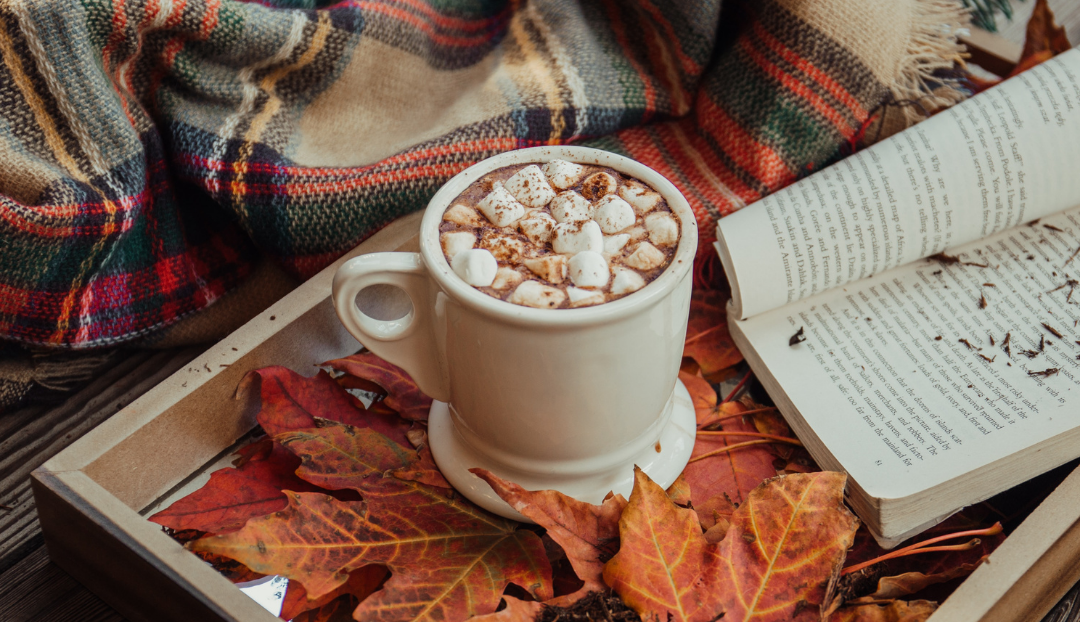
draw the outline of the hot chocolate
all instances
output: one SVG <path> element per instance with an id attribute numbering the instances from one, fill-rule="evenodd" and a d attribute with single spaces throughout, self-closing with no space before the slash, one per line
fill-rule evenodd
<path id="1" fill-rule="evenodd" d="M 519 164 L 494 170 L 467 187 L 446 209 L 440 228 L 440 241 L 445 256 L 456 274 L 468 283 L 486 294 L 512 303 L 537 308 L 577 308 L 612 301 L 637 291 L 659 276 L 669 266 L 680 239 L 680 222 L 661 195 L 649 186 L 609 168 L 554 160 L 541 164 Z"/>

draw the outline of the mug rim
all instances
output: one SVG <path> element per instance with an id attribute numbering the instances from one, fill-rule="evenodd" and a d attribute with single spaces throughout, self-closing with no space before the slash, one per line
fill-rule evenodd
<path id="1" fill-rule="evenodd" d="M 665 177 L 648 166 L 619 154 L 588 147 L 568 145 L 553 145 L 527 148 L 500 153 L 470 166 L 447 181 L 430 200 L 421 223 L 420 252 L 429 273 L 443 291 L 460 303 L 480 312 L 512 322 L 546 326 L 585 325 L 610 322 L 638 312 L 643 308 L 652 306 L 671 293 L 692 268 L 698 242 L 696 217 L 682 193 Z M 668 268 L 643 288 L 614 301 L 573 309 L 539 309 L 515 304 L 490 296 L 466 283 L 452 270 L 443 253 L 438 230 L 445 210 L 472 182 L 498 168 L 521 163 L 544 163 L 554 159 L 564 159 L 575 163 L 606 166 L 645 183 L 661 194 L 679 218 L 681 231 L 679 244 Z"/>

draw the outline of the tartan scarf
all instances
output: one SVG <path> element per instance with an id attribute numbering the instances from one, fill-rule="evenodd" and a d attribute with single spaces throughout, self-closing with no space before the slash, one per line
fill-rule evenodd
<path id="1" fill-rule="evenodd" d="M 678 186 L 695 209 L 706 253 L 715 220 L 851 152 L 886 105 L 913 100 L 945 104 L 958 98 L 948 81 L 934 81 L 960 51 L 953 34 L 965 17 L 949 0 L 766 0 L 720 4 L 719 0 L 351 0 L 320 8 L 280 0 L 276 5 L 219 0 L 8 0 L 0 7 L 0 339 L 69 349 L 108 346 L 150 335 L 206 307 L 242 283 L 264 253 L 297 277 L 309 277 L 388 222 L 423 207 L 446 180 L 479 160 L 513 148 L 574 142 L 619 152 L 655 168 Z"/>

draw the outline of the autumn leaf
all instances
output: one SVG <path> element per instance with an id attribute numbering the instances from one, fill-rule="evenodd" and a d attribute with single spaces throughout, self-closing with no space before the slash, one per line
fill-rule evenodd
<path id="1" fill-rule="evenodd" d="M 876 590 L 869 597 L 875 599 L 895 599 L 917 593 L 933 585 L 942 583 L 971 574 L 979 566 L 978 562 L 973 564 L 963 563 L 937 573 L 928 574 L 916 571 L 908 572 L 894 576 L 881 577 L 878 581 Z"/>
<path id="2" fill-rule="evenodd" d="M 715 391 L 709 383 L 699 376 L 680 371 L 679 376 L 680 380 L 689 392 L 695 411 L 697 424 L 702 425 L 710 419 L 715 417 L 718 399 Z"/>
<path id="3" fill-rule="evenodd" d="M 591 591 L 601 591 L 607 589 L 603 579 L 604 565 L 619 548 L 619 518 L 628 502 L 620 495 L 613 495 L 598 506 L 583 502 L 553 490 L 528 491 L 483 469 L 476 468 L 470 470 L 489 484 L 496 493 L 513 508 L 546 529 L 549 537 L 562 547 L 577 576 L 584 582 L 584 586 L 575 593 L 559 599 L 556 604 L 564 606 Z"/>
<path id="4" fill-rule="evenodd" d="M 261 407 L 257 420 L 267 434 L 273 436 L 287 431 L 316 427 L 315 419 L 320 418 L 358 427 L 371 428 L 402 444 L 407 444 L 406 433 L 411 424 L 393 415 L 381 414 L 366 410 L 325 372 L 321 371 L 313 377 L 306 378 L 287 368 L 279 366 L 272 366 L 251 372 L 245 380 L 245 384 L 253 384 L 253 377 L 258 379 Z"/>
<path id="5" fill-rule="evenodd" d="M 766 445 L 753 445 L 722 453 L 689 463 L 684 470 L 682 476 L 690 487 L 693 506 L 706 529 L 714 526 L 719 518 L 727 519 L 732 513 L 761 482 L 776 475 L 775 457 Z M 698 435 L 692 452 L 691 459 L 743 441 L 753 440 L 749 437 Z M 735 432 L 757 432 L 753 424 L 745 421 L 743 417 L 724 418 L 722 431 Z M 738 402 L 724 403 L 725 416 L 747 411 L 746 406 Z"/>
<path id="6" fill-rule="evenodd" d="M 176 501 L 166 509 L 149 517 L 150 521 L 177 530 L 194 529 L 215 534 L 238 530 L 251 518 L 279 511 L 287 505 L 286 495 L 282 491 L 286 489 L 309 492 L 322 489 L 297 477 L 294 472 L 300 465 L 300 459 L 281 447 L 273 447 L 267 458 L 248 461 L 238 468 L 224 468 L 212 473 L 209 480 L 203 487 Z"/>
<path id="7" fill-rule="evenodd" d="M 902 601 L 896 600 L 884 605 L 869 603 L 842 608 L 829 617 L 829 622 L 924 622 L 937 608 L 935 603 L 928 601 Z"/>
<path id="8" fill-rule="evenodd" d="M 291 619 L 291 622 L 353 622 L 352 612 L 355 608 L 357 604 L 357 600 L 349 595 L 345 595 L 337 598 L 325 605 L 316 609 L 309 610 L 302 613 Z"/>
<path id="9" fill-rule="evenodd" d="M 688 324 L 684 349 L 684 355 L 692 358 L 697 362 L 705 376 L 734 365 L 744 359 L 736 348 L 728 330 L 726 312 L 724 306 L 728 297 L 723 292 L 712 290 L 694 290 L 692 294 Z"/>
<path id="10" fill-rule="evenodd" d="M 763 622 L 788 620 L 806 608 L 806 603 L 821 603 L 824 596 L 824 585 L 843 563 L 846 550 L 851 546 L 859 522 L 842 502 L 846 475 L 838 472 L 820 472 L 811 474 L 796 474 L 776 477 L 756 488 L 733 514 L 727 535 L 719 545 L 724 587 L 720 592 L 726 622 L 752 620 Z"/>
<path id="11" fill-rule="evenodd" d="M 504 596 L 506 607 L 500 611 L 471 618 L 469 622 L 534 622 L 544 607 L 541 603 L 534 601 L 525 601 L 509 596 Z"/>
<path id="12" fill-rule="evenodd" d="M 348 488 L 359 491 L 365 502 L 342 502 L 323 494 L 289 493 L 289 506 L 275 514 L 250 520 L 241 531 L 195 541 L 189 548 L 234 558 L 260 573 L 279 574 L 300 581 L 315 600 L 342 586 L 351 571 L 369 564 L 383 564 L 393 573 L 380 590 L 360 603 L 353 616 L 365 620 L 462 620 L 472 615 L 494 612 L 507 585 L 513 582 L 542 600 L 551 597 L 551 572 L 539 537 L 511 521 L 496 517 L 443 489 L 384 476 L 386 472 L 417 464 L 416 453 L 373 430 L 329 423 L 323 427 L 280 434 L 275 439 L 303 459 L 298 474 L 308 481 L 329 489 Z"/>
<path id="13" fill-rule="evenodd" d="M 1051 58 L 1073 48 L 1069 42 L 1064 28 L 1056 24 L 1055 17 L 1046 0 L 1036 0 L 1035 6 L 1027 24 L 1024 46 L 1019 62 L 1009 75 L 1014 76 Z"/>
<path id="14" fill-rule="evenodd" d="M 375 383 L 388 393 L 383 402 L 405 419 L 416 421 L 426 421 L 433 400 L 424 394 L 406 372 L 399 367 L 381 359 L 369 352 L 365 352 L 345 358 L 328 361 L 325 365 L 337 370 Z"/>
<path id="15" fill-rule="evenodd" d="M 665 491 L 671 501 L 677 505 L 684 507 L 691 505 L 692 501 L 692 491 L 690 485 L 681 473 L 672 484 Z"/>
<path id="16" fill-rule="evenodd" d="M 293 620 L 306 611 L 321 609 L 329 605 L 341 596 L 350 595 L 361 601 L 378 589 L 389 576 L 389 572 L 385 567 L 377 565 L 367 565 L 349 573 L 348 579 L 344 584 L 327 594 L 317 599 L 308 599 L 306 590 L 298 580 L 289 580 L 280 616 L 283 620 Z"/>
<path id="17" fill-rule="evenodd" d="M 635 483 L 630 499 L 619 521 L 621 545 L 618 553 L 604 567 L 603 576 L 606 583 L 630 606 L 645 618 L 657 617 L 661 620 L 711 622 L 724 613 L 718 583 L 722 564 L 718 545 L 706 542 L 694 512 L 674 505 L 663 490 L 642 471 L 635 466 Z"/>

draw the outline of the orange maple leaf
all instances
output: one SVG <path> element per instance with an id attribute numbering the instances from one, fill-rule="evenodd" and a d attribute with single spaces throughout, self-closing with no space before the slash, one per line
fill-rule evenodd
<path id="1" fill-rule="evenodd" d="M 682 475 L 689 485 L 693 505 L 705 527 L 709 528 L 716 524 L 718 518 L 727 519 L 737 507 L 743 503 L 747 495 L 765 480 L 776 475 L 775 456 L 766 445 L 754 445 L 714 455 L 688 464 Z M 738 437 L 700 435 L 696 438 L 691 458 L 751 439 Z M 724 431 L 737 432 L 757 432 L 755 426 L 740 417 L 724 418 Z M 738 402 L 727 402 L 722 407 L 721 415 L 726 417 L 750 410 L 746 406 Z"/>
<path id="2" fill-rule="evenodd" d="M 705 376 L 734 365 L 744 359 L 735 346 L 728 330 L 725 307 L 726 293 L 715 290 L 695 290 L 692 294 L 688 324 L 684 348 L 684 355 L 692 358 L 697 362 Z"/>
<path id="3" fill-rule="evenodd" d="M 635 484 L 628 503 L 619 521 L 620 550 L 604 567 L 603 576 L 606 583 L 631 607 L 644 617 L 656 617 L 661 620 L 712 622 L 725 611 L 720 599 L 720 586 L 722 563 L 719 546 L 706 541 L 694 512 L 677 506 L 669 499 L 664 490 L 635 466 Z"/>
<path id="4" fill-rule="evenodd" d="M 612 495 L 599 506 L 580 501 L 554 490 L 528 491 L 516 484 L 502 479 L 487 470 L 477 468 L 470 470 L 489 484 L 496 493 L 513 508 L 546 529 L 548 536 L 562 547 L 578 578 L 584 582 L 584 586 L 574 593 L 556 598 L 552 604 L 566 606 L 592 591 L 606 591 L 603 575 L 604 565 L 619 547 L 619 519 L 628 502 L 620 495 Z"/>
<path id="5" fill-rule="evenodd" d="M 289 581 L 280 614 L 283 620 L 294 620 L 304 612 L 325 609 L 329 610 L 320 614 L 310 614 L 314 617 L 338 610 L 338 606 L 333 606 L 333 601 L 343 596 L 352 596 L 361 601 L 379 588 L 390 574 L 385 567 L 377 565 L 367 565 L 351 572 L 347 581 L 335 590 L 317 599 L 309 599 L 306 590 L 299 581 Z M 356 606 L 348 608 L 350 612 Z"/>
<path id="6" fill-rule="evenodd" d="M 729 530 L 719 546 L 725 586 L 719 595 L 725 611 L 724 621 L 780 622 L 792 619 L 809 604 L 822 602 L 827 581 L 838 572 L 853 541 L 859 521 L 842 503 L 847 474 L 835 472 L 783 475 L 765 482 L 751 493 L 746 501 L 733 513 Z"/>
<path id="7" fill-rule="evenodd" d="M 303 460 L 297 475 L 327 489 L 349 488 L 361 492 L 364 502 L 342 502 L 324 494 L 288 492 L 288 507 L 274 514 L 250 520 L 241 531 L 191 542 L 189 548 L 233 558 L 258 572 L 283 575 L 304 585 L 310 599 L 320 599 L 345 583 L 351 571 L 369 564 L 384 564 L 393 574 L 380 590 L 361 602 L 352 615 L 359 620 L 458 620 L 495 611 L 505 587 L 513 582 L 542 600 L 552 597 L 551 570 L 539 537 L 515 523 L 490 514 L 444 489 L 384 476 L 386 472 L 413 466 L 419 460 L 415 453 L 375 431 L 325 421 L 322 427 L 279 434 L 275 439 Z"/>

